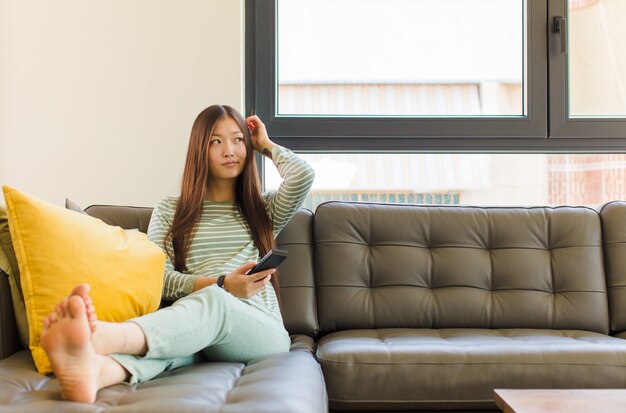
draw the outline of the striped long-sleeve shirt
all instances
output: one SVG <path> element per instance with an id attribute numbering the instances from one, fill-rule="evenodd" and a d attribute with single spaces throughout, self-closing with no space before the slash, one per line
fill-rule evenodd
<path id="1" fill-rule="evenodd" d="M 222 202 L 204 201 L 201 217 L 196 226 L 186 259 L 187 273 L 182 273 L 174 270 L 173 264 L 168 257 L 165 266 L 163 298 L 172 301 L 191 294 L 196 278 L 203 276 L 217 276 L 229 273 L 247 262 L 258 261 L 259 253 L 247 229 L 243 218 L 232 201 Z M 313 183 L 314 171 L 306 162 L 285 148 L 276 145 L 272 152 L 272 158 L 283 181 L 277 191 L 271 191 L 263 194 L 264 203 L 273 225 L 274 237 L 278 234 L 302 205 Z M 164 238 L 171 226 L 179 197 L 168 197 L 159 202 L 153 212 L 148 231 L 149 239 L 164 249 Z M 241 300 L 252 306 L 282 321 L 276 294 L 270 282 L 263 291 L 251 298 Z M 172 247 L 171 241 L 169 245 L 170 251 Z"/>

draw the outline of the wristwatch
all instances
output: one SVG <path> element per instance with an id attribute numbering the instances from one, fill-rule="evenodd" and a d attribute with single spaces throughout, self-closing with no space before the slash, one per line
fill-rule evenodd
<path id="1" fill-rule="evenodd" d="M 224 284 L 226 275 L 220 275 L 218 278 L 217 282 L 217 286 L 223 289 L 224 289 Z"/>

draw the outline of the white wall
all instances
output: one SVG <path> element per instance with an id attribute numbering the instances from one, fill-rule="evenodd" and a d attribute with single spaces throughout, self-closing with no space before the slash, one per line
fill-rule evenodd
<path id="1" fill-rule="evenodd" d="M 164 0 L 0 0 L 0 184 L 7 184 L 53 203 L 62 204 L 66 196 L 83 206 L 97 203 L 151 206 L 164 196 L 178 193 L 191 125 L 197 114 L 208 105 L 216 103 L 229 104 L 241 110 L 243 106 L 243 0 L 186 0 L 181 2 Z"/>

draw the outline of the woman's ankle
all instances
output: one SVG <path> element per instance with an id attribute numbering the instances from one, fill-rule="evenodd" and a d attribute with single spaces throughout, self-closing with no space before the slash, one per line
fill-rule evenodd
<path id="1" fill-rule="evenodd" d="M 124 341 L 123 331 L 120 323 L 107 322 L 98 320 L 95 324 L 95 330 L 92 335 L 92 344 L 97 354 L 105 356 L 111 354 L 122 353 Z"/>
<path id="2" fill-rule="evenodd" d="M 146 354 L 148 349 L 146 339 L 142 329 L 136 324 L 132 322 L 124 322 L 120 323 L 96 321 L 96 329 L 92 336 L 92 343 L 97 354 L 103 355 L 116 354 L 126 354 L 142 356 Z"/>
<path id="3" fill-rule="evenodd" d="M 130 374 L 124 367 L 111 357 L 98 355 L 98 378 L 97 376 L 98 389 L 125 382 L 130 380 Z"/>

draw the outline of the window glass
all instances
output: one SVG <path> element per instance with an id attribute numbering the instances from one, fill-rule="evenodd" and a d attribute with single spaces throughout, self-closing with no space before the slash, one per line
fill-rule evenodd
<path id="1" fill-rule="evenodd" d="M 525 100 L 525 79 L 527 56 L 525 37 L 526 0 L 278 0 L 277 5 L 277 115 L 424 116 L 525 116 L 527 111 Z"/>
<path id="2" fill-rule="evenodd" d="M 581 205 L 594 206 L 617 199 L 626 199 L 626 154 L 375 154 L 300 154 L 316 170 L 316 180 L 304 206 L 313 210 L 322 202 L 334 200 L 421 204 L 464 205 Z M 265 165 L 265 189 L 276 189 L 281 181 L 272 163 Z"/>
<path id="3" fill-rule="evenodd" d="M 569 0 L 568 31 L 569 79 L 570 117 L 626 117 L 626 24 L 626 0 Z"/>

